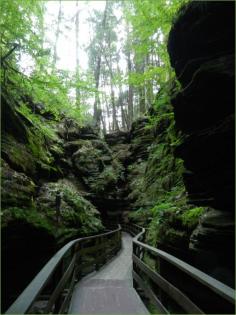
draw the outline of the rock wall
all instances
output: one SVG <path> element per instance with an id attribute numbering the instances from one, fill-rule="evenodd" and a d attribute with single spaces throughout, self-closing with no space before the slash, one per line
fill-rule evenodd
<path id="1" fill-rule="evenodd" d="M 73 160 L 67 157 L 69 140 L 90 141 L 83 138 L 98 139 L 97 134 L 79 127 L 75 122 L 71 122 L 66 119 L 59 122 L 51 115 L 46 115 L 39 110 L 35 114 L 37 119 L 44 123 L 48 124 L 47 133 L 42 135 L 33 121 L 19 111 L 19 105 L 6 98 L 6 93 L 2 93 L 2 136 L 1 141 L 2 149 L 1 172 L 1 191 L 2 265 L 2 313 L 15 300 L 17 296 L 25 287 L 55 252 L 60 247 L 68 241 L 77 237 L 95 234 L 105 230 L 101 220 L 101 216 L 96 208 L 86 197 L 86 191 L 84 187 L 82 174 L 76 178 L 76 162 L 74 167 Z M 59 192 L 61 194 L 60 209 L 60 214 L 57 214 L 56 196 Z"/>
<path id="2" fill-rule="evenodd" d="M 168 49 L 172 66 L 175 70 L 178 79 L 181 84 L 181 89 L 178 94 L 173 97 L 172 102 L 174 110 L 176 125 L 185 137 L 182 144 L 177 147 L 175 153 L 184 160 L 185 171 L 183 176 L 189 202 L 199 206 L 207 206 L 208 210 L 202 218 L 200 223 L 191 236 L 190 248 L 195 252 L 195 263 L 203 269 L 217 278 L 233 286 L 234 279 L 234 252 L 235 248 L 234 225 L 234 172 L 235 151 L 234 142 L 234 106 L 235 102 L 234 93 L 235 83 L 234 78 L 235 66 L 234 61 L 235 39 L 235 3 L 219 1 L 195 1 L 182 8 L 173 26 L 169 36 Z"/>

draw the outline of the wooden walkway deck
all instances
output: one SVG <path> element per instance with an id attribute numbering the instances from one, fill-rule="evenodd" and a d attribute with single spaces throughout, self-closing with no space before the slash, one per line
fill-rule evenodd
<path id="1" fill-rule="evenodd" d="M 68 313 L 71 314 L 149 314 L 149 313 L 137 293 L 133 287 L 132 278 L 132 237 L 126 233 L 122 233 L 122 248 L 118 255 L 110 261 L 97 272 L 92 273 L 80 281 L 75 288 L 72 296 L 70 308 Z"/>

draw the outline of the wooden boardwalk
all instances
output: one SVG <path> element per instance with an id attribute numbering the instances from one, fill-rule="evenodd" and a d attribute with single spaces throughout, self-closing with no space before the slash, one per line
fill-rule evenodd
<path id="1" fill-rule="evenodd" d="M 78 283 L 75 288 L 72 296 L 70 308 L 68 313 L 71 314 L 149 314 L 149 313 L 137 293 L 133 287 L 132 278 L 132 237 L 126 233 L 122 233 L 122 248 L 118 255 L 110 261 L 97 272 L 93 272 Z"/>

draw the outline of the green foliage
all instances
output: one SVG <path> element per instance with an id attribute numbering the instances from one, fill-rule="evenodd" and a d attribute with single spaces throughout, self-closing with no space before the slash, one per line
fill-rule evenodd
<path id="1" fill-rule="evenodd" d="M 61 183 L 60 181 L 55 183 L 53 182 L 45 184 L 41 190 L 39 198 L 37 199 L 38 205 L 38 210 L 42 213 L 55 225 L 56 218 L 55 217 L 56 211 L 55 204 L 55 200 L 57 192 L 60 192 L 62 196 L 60 216 L 60 223 L 58 228 L 67 228 L 77 229 L 78 235 L 86 235 L 90 234 L 97 233 L 103 229 L 99 213 L 93 205 L 87 200 L 81 196 L 74 186 L 62 181 Z"/>
<path id="2" fill-rule="evenodd" d="M 129 214 L 129 219 L 133 222 L 142 226 L 147 226 L 150 222 L 152 218 L 152 215 L 149 209 L 143 208 L 139 208 L 139 209 L 135 211 L 131 211 Z"/>
<path id="3" fill-rule="evenodd" d="M 199 222 L 200 215 L 201 216 L 204 212 L 205 208 L 203 207 L 195 207 L 197 208 L 193 208 L 187 211 L 182 214 L 182 220 L 184 225 L 191 229 L 195 228 Z"/>
<path id="4" fill-rule="evenodd" d="M 36 227 L 45 229 L 48 233 L 52 234 L 55 233 L 55 230 L 46 217 L 38 212 L 35 208 L 26 208 L 12 207 L 4 210 L 2 214 L 2 220 L 1 218 L 2 223 L 2 227 L 7 226 L 8 222 L 17 220 L 26 222 Z"/>
<path id="5" fill-rule="evenodd" d="M 111 166 L 106 166 L 103 171 L 98 177 L 94 183 L 92 183 L 91 187 L 93 191 L 94 191 L 97 193 L 101 193 L 105 191 L 109 188 L 111 189 L 117 182 L 119 175 L 117 171 Z"/>
<path id="6" fill-rule="evenodd" d="M 137 71 L 129 74 L 128 81 L 135 86 L 143 85 L 153 80 L 157 86 L 161 86 L 168 80 L 174 77 L 174 74 L 170 66 L 169 57 L 167 51 L 167 37 L 174 17 L 180 6 L 189 1 L 183 0 L 174 0 L 170 1 L 160 0 L 132 0 L 123 3 L 125 17 L 131 29 L 126 46 L 126 50 L 130 50 L 134 54 L 136 65 L 141 65 L 146 58 L 151 54 L 157 57 L 158 62 L 154 65 L 149 64 L 143 71 Z"/>
<path id="7" fill-rule="evenodd" d="M 61 120 L 62 116 L 66 116 L 82 122 L 84 118 L 87 104 L 86 101 L 94 92 L 93 82 L 90 77 L 81 73 L 80 78 L 66 70 L 55 69 L 52 59 L 52 48 L 44 48 L 46 39 L 44 32 L 45 27 L 44 23 L 45 3 L 42 1 L 31 0 L 33 1 L 11 0 L 13 1 L 1 1 L 1 41 L 0 46 L 1 50 L 2 66 L 1 78 L 2 92 L 5 96 L 18 106 L 18 111 L 31 121 L 38 132 L 49 137 L 53 137 L 53 128 L 48 121 L 44 123 L 44 121 L 37 116 L 34 111 L 24 99 L 27 96 L 31 104 L 43 104 L 41 114 L 49 113 L 57 121 Z M 80 108 L 76 107 L 70 96 L 72 90 L 79 86 L 81 95 Z M 29 62 L 29 67 L 26 66 Z"/>
<path id="8" fill-rule="evenodd" d="M 176 206 L 175 206 L 171 203 L 165 202 L 167 203 L 162 203 L 155 206 L 150 210 L 153 216 L 158 216 L 160 218 L 162 214 L 163 211 L 170 210 L 170 211 L 172 210 L 176 210 Z"/>
<path id="9" fill-rule="evenodd" d="M 95 216 L 99 216 L 97 211 L 92 205 L 92 204 L 77 193 L 70 189 L 64 186 L 63 189 L 63 197 L 66 202 L 70 208 L 70 209 L 68 209 L 64 208 L 62 212 L 62 217 L 68 222 L 70 222 L 70 225 L 78 226 L 83 228 L 86 229 L 86 227 L 91 228 L 95 228 L 100 227 L 101 229 L 101 221 Z M 72 213 L 71 209 L 74 209 Z"/>
<path id="10" fill-rule="evenodd" d="M 39 32 L 36 31 L 42 26 L 42 22 L 44 10 L 44 3 L 36 0 L 13 0 L 11 1 L 1 1 L 1 18 L 0 22 L 1 38 L 1 47 L 3 57 L 11 48 L 12 43 L 17 43 L 22 51 L 34 57 L 38 56 L 38 53 L 41 48 L 41 42 Z"/>
<path id="11" fill-rule="evenodd" d="M 28 146 L 32 154 L 35 159 L 35 163 L 42 169 L 49 171 L 56 171 L 56 169 L 54 166 L 54 159 L 50 152 L 46 149 L 45 144 L 45 142 L 40 137 L 36 136 L 36 137 L 33 136 L 29 138 L 29 144 Z"/>
<path id="12" fill-rule="evenodd" d="M 29 148 L 29 144 L 24 144 L 16 141 L 14 137 L 7 135 L 5 135 L 2 140 L 2 153 L 7 159 L 10 165 L 11 165 L 25 173 L 34 176 L 36 171 L 36 164 L 38 156 L 33 154 L 33 151 Z M 43 150 L 43 147 L 38 146 L 40 150 Z M 43 155 L 43 160 L 45 160 L 46 155 Z"/>

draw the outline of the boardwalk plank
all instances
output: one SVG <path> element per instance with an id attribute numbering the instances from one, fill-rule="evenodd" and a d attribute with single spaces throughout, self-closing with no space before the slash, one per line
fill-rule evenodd
<path id="1" fill-rule="evenodd" d="M 126 233 L 122 233 L 122 249 L 115 258 L 98 271 L 88 276 L 78 283 L 73 293 L 70 307 L 69 314 L 149 314 L 149 313 L 133 287 L 132 282 L 132 237 Z"/>

